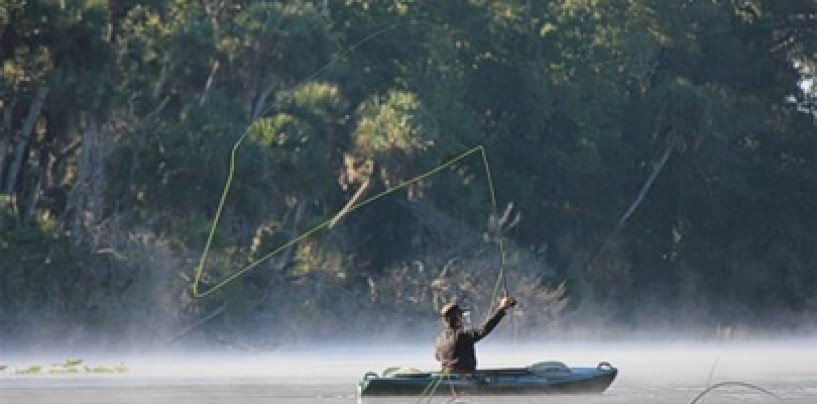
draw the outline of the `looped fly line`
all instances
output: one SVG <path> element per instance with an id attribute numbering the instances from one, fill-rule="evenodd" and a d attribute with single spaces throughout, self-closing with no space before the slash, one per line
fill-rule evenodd
<path id="1" fill-rule="evenodd" d="M 203 291 L 199 290 L 210 250 L 234 178 L 236 157 L 240 145 L 248 133 L 249 128 L 232 147 L 228 173 L 224 188 L 202 253 L 195 271 L 192 287 L 192 295 L 197 298 L 205 297 L 214 293 L 228 285 L 238 278 L 292 246 L 309 237 L 321 231 L 331 228 L 337 217 L 351 213 L 382 198 L 437 174 L 470 156 L 479 153 L 485 172 L 492 212 L 495 217 L 497 210 L 497 205 L 492 177 L 484 146 L 480 145 L 472 148 L 424 173 L 404 181 L 352 206 L 342 209 L 328 219 L 311 228 L 295 238 L 282 244 L 263 256 L 239 269 L 218 282 L 209 289 Z M 500 267 L 491 302 L 495 301 L 501 286 L 507 294 L 507 282 L 505 278 L 504 249 L 501 237 L 497 237 L 497 245 L 500 261 Z"/>

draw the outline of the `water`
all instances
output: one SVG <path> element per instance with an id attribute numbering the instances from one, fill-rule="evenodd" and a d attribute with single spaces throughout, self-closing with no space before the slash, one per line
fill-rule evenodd
<path id="1" fill-rule="evenodd" d="M 437 368 L 429 348 L 371 347 L 360 349 L 334 347 L 285 353 L 222 355 L 144 355 L 108 358 L 85 358 L 87 362 L 109 364 L 125 363 L 130 371 L 123 375 L 23 375 L 0 374 L 0 403 L 53 404 L 84 403 L 182 404 L 331 403 L 357 403 L 356 383 L 366 371 L 378 371 L 393 365 L 408 365 L 422 369 Z M 772 393 L 780 399 L 748 387 L 732 386 L 717 389 L 704 396 L 703 403 L 817 403 L 817 343 L 789 342 L 772 344 L 647 345 L 643 344 L 504 345 L 484 343 L 477 348 L 482 367 L 517 367 L 541 360 L 556 359 L 577 367 L 594 366 L 600 361 L 607 361 L 619 368 L 619 376 L 607 392 L 601 395 L 573 396 L 482 397 L 435 397 L 433 403 L 594 403 L 614 404 L 691 403 L 708 385 L 728 381 L 747 383 Z M 0 363 L 25 367 L 33 363 L 44 364 L 62 361 L 61 356 L 37 361 L 33 358 L 3 358 Z M 411 397 L 362 401 L 366 403 L 401 403 L 430 402 Z"/>

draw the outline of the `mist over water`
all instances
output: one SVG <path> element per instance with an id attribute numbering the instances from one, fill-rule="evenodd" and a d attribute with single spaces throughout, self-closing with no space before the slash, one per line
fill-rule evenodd
<path id="1" fill-rule="evenodd" d="M 358 402 L 356 384 L 368 370 L 380 373 L 387 367 L 401 365 L 426 370 L 438 369 L 431 346 L 345 344 L 262 353 L 218 353 L 210 352 L 91 355 L 82 358 L 89 364 L 126 364 L 129 373 L 118 375 L 21 375 L 6 371 L 0 374 L 0 403 L 62 404 L 67 403 L 189 403 L 206 404 L 229 403 L 329 403 Z M 619 369 L 619 376 L 603 395 L 496 397 L 459 397 L 456 402 L 475 403 L 505 402 L 526 403 L 689 403 L 708 386 L 727 381 L 748 383 L 771 392 L 787 403 L 817 403 L 817 344 L 811 339 L 790 339 L 770 342 L 668 343 L 545 343 L 521 342 L 517 344 L 486 340 L 477 346 L 480 368 L 518 367 L 545 360 L 559 360 L 572 367 L 594 367 L 601 361 L 607 361 Z M 778 403 L 774 397 L 747 387 L 729 386 L 714 390 L 704 398 L 705 403 Z M 23 357 L 3 352 L 0 363 L 21 368 L 34 364 L 50 365 L 66 358 L 57 356 Z M 368 403 L 418 402 L 418 398 L 405 397 L 362 401 Z M 436 396 L 431 403 L 453 402 L 451 397 Z"/>

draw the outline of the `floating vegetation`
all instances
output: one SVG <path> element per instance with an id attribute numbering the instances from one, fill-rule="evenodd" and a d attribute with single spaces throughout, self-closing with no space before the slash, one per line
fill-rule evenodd
<path id="1" fill-rule="evenodd" d="M 82 364 L 84 360 L 77 358 L 68 358 L 62 365 L 68 367 L 73 366 L 78 366 Z"/>
<path id="2" fill-rule="evenodd" d="M 26 375 L 33 374 L 40 374 L 43 368 L 42 366 L 38 365 L 32 365 L 28 367 L 18 370 L 14 373 Z"/>
<path id="3" fill-rule="evenodd" d="M 89 369 L 88 373 L 103 374 L 112 374 L 127 373 L 127 368 L 123 365 L 125 364 L 121 364 L 116 366 L 96 366 Z"/>
<path id="4" fill-rule="evenodd" d="M 18 368 L 10 365 L 0 365 L 0 374 L 15 375 L 70 375 L 93 374 L 123 374 L 128 372 L 127 367 L 121 363 L 117 365 L 89 365 L 85 364 L 84 360 L 77 358 L 70 358 L 61 363 L 52 364 L 48 367 L 40 365 L 32 365 L 25 367 Z"/>

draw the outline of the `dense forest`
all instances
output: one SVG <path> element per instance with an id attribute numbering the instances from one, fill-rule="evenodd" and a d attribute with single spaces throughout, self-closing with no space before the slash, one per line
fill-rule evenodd
<path id="1" fill-rule="evenodd" d="M 587 338 L 647 330 L 684 330 L 681 335 L 708 338 L 815 330 L 817 316 L 817 0 L 322 0 L 306 1 L 194 0 L 0 0 L 0 348 L 179 346 L 202 343 L 239 349 L 263 349 L 374 334 L 383 341 L 411 336 L 424 341 L 438 325 L 435 309 L 452 298 L 468 304 L 478 317 L 487 314 L 500 285 L 520 300 L 512 325 L 499 330 L 526 338 Z M 450 161 L 480 145 L 483 151 Z"/>

